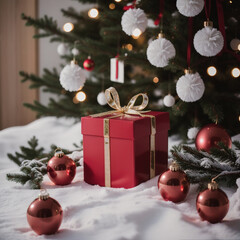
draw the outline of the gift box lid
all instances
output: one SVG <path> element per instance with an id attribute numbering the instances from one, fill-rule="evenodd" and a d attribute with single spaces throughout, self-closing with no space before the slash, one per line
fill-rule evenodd
<path id="1" fill-rule="evenodd" d="M 125 115 L 115 118 L 111 118 L 109 123 L 110 127 L 110 137 L 112 138 L 133 139 L 138 138 L 142 136 L 146 136 L 151 134 L 151 126 L 150 121 L 151 121 L 150 117 L 144 117 L 129 115 Z M 103 136 L 104 118 L 107 118 L 107 116 L 101 117 L 94 117 L 88 116 L 81 118 L 81 130 L 83 135 Z M 169 116 L 169 112 L 156 112 L 152 111 L 144 115 L 150 115 L 155 116 L 156 120 L 156 132 L 167 131 L 170 129 Z"/>

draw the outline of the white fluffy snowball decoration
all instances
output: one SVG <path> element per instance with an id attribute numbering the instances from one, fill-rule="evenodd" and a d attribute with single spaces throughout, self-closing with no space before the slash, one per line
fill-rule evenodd
<path id="1" fill-rule="evenodd" d="M 164 106 L 163 99 L 159 99 L 157 102 L 157 104 L 160 108 Z"/>
<path id="2" fill-rule="evenodd" d="M 204 92 L 205 88 L 204 82 L 203 81 L 198 73 L 190 74 L 188 73 L 179 78 L 178 82 L 177 80 L 176 89 L 177 93 L 180 99 L 185 102 L 194 102 L 200 99 L 202 96 Z"/>
<path id="3" fill-rule="evenodd" d="M 162 93 L 161 89 L 157 88 L 155 89 L 154 89 L 153 94 L 155 97 L 159 97 L 163 94 Z"/>
<path id="4" fill-rule="evenodd" d="M 195 127 L 191 127 L 193 128 L 188 129 L 187 136 L 189 139 L 195 139 L 197 134 L 199 130 L 199 128 Z"/>
<path id="5" fill-rule="evenodd" d="M 150 63 L 154 66 L 159 67 L 163 67 L 167 66 L 170 59 L 174 57 L 175 57 L 176 51 L 172 43 L 168 40 L 164 38 L 160 37 L 159 38 L 155 40 L 150 43 L 147 49 L 147 57 Z"/>
<path id="6" fill-rule="evenodd" d="M 122 17 L 121 23 L 122 27 L 122 30 L 128 35 L 132 35 L 134 30 L 137 29 L 138 29 L 142 32 L 144 32 L 147 26 L 147 18 L 143 10 L 138 8 L 136 9 L 130 9 L 125 12 Z"/>
<path id="7" fill-rule="evenodd" d="M 235 51 L 239 51 L 238 50 L 240 51 L 240 40 L 236 38 L 234 39 L 232 39 L 230 43 L 231 48 Z"/>
<path id="8" fill-rule="evenodd" d="M 77 56 L 79 54 L 79 50 L 77 48 L 73 48 L 72 50 L 72 54 L 75 56 Z"/>
<path id="9" fill-rule="evenodd" d="M 204 6 L 204 0 L 177 0 L 176 5 L 179 12 L 183 15 L 187 17 L 193 17 L 199 14 L 202 10 Z"/>
<path id="10" fill-rule="evenodd" d="M 207 26 L 200 30 L 195 34 L 193 42 L 195 50 L 201 55 L 203 56 L 210 57 L 217 55 L 222 49 L 224 45 L 224 40 L 222 35 L 221 32 L 214 28 Z"/>
<path id="11" fill-rule="evenodd" d="M 106 105 L 107 103 L 106 99 L 105 98 L 105 94 L 103 91 L 101 92 L 97 95 L 97 102 L 101 105 Z"/>
<path id="12" fill-rule="evenodd" d="M 72 91 L 76 91 L 81 87 L 83 86 L 86 80 L 85 74 L 83 69 L 77 64 L 74 63 L 74 61 L 72 61 L 71 64 L 66 65 L 62 70 L 60 74 L 60 83 L 65 90 L 72 92 Z"/>
<path id="13" fill-rule="evenodd" d="M 172 107 L 175 103 L 175 98 L 170 94 L 169 94 L 165 96 L 163 100 L 164 105 L 168 107 Z"/>
<path id="14" fill-rule="evenodd" d="M 57 48 L 57 53 L 61 56 L 66 55 L 68 52 L 68 48 L 66 44 L 62 43 L 60 43 Z"/>

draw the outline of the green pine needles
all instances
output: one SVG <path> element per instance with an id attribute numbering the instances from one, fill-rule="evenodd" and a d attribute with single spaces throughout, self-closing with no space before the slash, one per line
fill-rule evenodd
<path id="1" fill-rule="evenodd" d="M 219 143 L 219 148 L 212 148 L 210 152 L 208 153 L 204 151 L 198 151 L 196 148 L 184 145 L 174 146 L 171 151 L 172 157 L 181 167 L 186 173 L 191 183 L 198 184 L 200 188 L 206 187 L 206 184 L 210 182 L 212 178 L 216 177 L 218 174 L 218 182 L 230 187 L 235 186 L 236 182 L 236 179 L 240 177 L 240 141 L 234 141 L 232 150 L 222 143 Z"/>
<path id="2" fill-rule="evenodd" d="M 54 156 L 54 152 L 57 147 L 56 145 L 51 145 L 51 150 L 47 153 L 44 148 L 38 146 L 38 140 L 34 135 L 28 142 L 28 146 L 20 146 L 20 152 L 15 152 L 15 155 L 11 154 L 8 154 L 9 159 L 16 163 L 20 168 L 20 173 L 8 173 L 6 176 L 7 180 L 22 184 L 23 185 L 28 184 L 30 188 L 35 189 L 39 189 L 43 180 L 43 176 L 47 173 L 47 164 L 50 159 Z M 65 154 L 69 154 L 74 151 L 69 151 L 65 149 L 61 149 Z M 79 159 L 74 159 L 76 166 L 80 166 Z M 80 151 L 79 149 L 75 149 L 75 151 Z"/>

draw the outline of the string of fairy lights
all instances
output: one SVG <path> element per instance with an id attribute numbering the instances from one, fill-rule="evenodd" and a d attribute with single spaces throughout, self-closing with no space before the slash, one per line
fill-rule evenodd
<path id="1" fill-rule="evenodd" d="M 84 102 L 85 101 L 87 97 L 85 92 L 84 92 L 81 87 L 76 93 L 74 99 L 73 97 L 73 102 L 76 104 L 80 102 Z M 88 17 L 93 19 L 97 19 L 98 18 L 100 13 L 97 6 L 93 6 L 95 7 L 90 8 L 88 12 Z M 209 66 L 206 70 L 207 74 L 211 77 L 213 77 L 217 75 L 218 71 L 216 67 L 214 66 Z M 74 28 L 74 24 L 70 22 L 68 22 L 63 25 L 63 30 L 66 32 L 71 32 Z M 238 78 L 240 75 L 240 69 L 237 67 L 233 67 L 231 71 L 230 71 L 233 78 Z M 133 32 L 132 34 L 132 38 L 134 39 L 138 39 L 142 33 L 140 29 L 136 28 Z M 109 3 L 109 9 L 113 10 L 116 8 L 116 4 L 122 1 L 123 0 L 115 0 L 115 3 Z M 132 51 L 133 49 L 133 45 L 129 43 L 122 46 L 124 48 L 128 50 L 128 51 Z M 156 85 L 159 82 L 159 78 L 154 76 L 153 81 Z M 239 51 L 240 51 L 240 44 L 238 41 L 237 45 L 234 50 Z M 230 5 L 233 1 L 229 1 Z M 240 122 L 240 118 L 239 116 L 239 120 Z"/>

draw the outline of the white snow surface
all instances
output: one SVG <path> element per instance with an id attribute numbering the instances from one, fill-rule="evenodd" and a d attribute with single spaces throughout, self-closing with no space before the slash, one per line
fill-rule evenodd
<path id="1" fill-rule="evenodd" d="M 63 209 L 63 220 L 59 230 L 55 235 L 43 235 L 39 236 L 31 230 L 27 222 L 26 211 L 31 202 L 38 196 L 39 190 L 32 190 L 27 187 L 6 180 L 6 173 L 19 172 L 19 168 L 7 158 L 7 153 L 18 151 L 20 145 L 25 145 L 34 134 L 39 140 L 40 145 L 48 149 L 52 143 L 65 148 L 74 149 L 73 143 L 79 143 L 81 139 L 80 123 L 71 119 L 47 117 L 35 121 L 25 126 L 19 127 L 13 127 L 0 131 L 0 159 L 1 163 L 0 174 L 1 189 L 0 200 L 0 239 L 9 240 L 52 239 L 85 240 L 125 240 L 129 239 L 138 240 L 170 240 L 174 239 L 185 240 L 201 239 L 210 240 L 240 239 L 240 209 L 239 190 L 223 188 L 230 200 L 230 210 L 222 223 L 212 224 L 200 219 L 196 210 L 195 203 L 197 195 L 196 186 L 191 186 L 189 194 L 184 202 L 176 204 L 164 201 L 158 192 L 157 185 L 158 176 L 132 189 L 115 189 L 89 185 L 83 181 L 83 168 L 78 166 L 76 177 L 71 184 L 63 187 L 53 185 L 46 174 L 42 187 L 47 188 L 49 194 L 59 202 Z M 178 140 L 169 137 L 169 146 L 174 145 Z M 235 138 L 240 139 L 240 134 Z"/>

